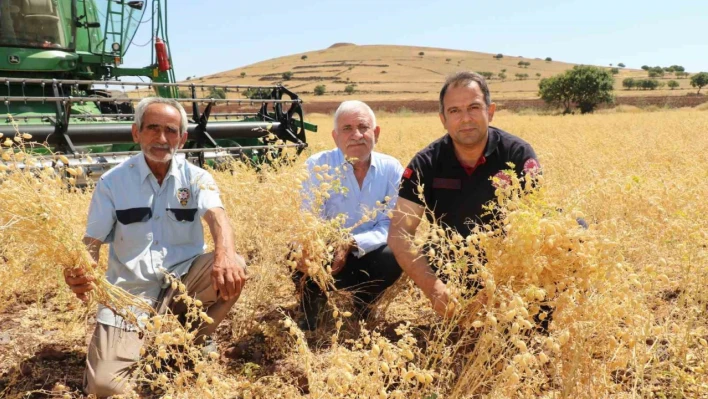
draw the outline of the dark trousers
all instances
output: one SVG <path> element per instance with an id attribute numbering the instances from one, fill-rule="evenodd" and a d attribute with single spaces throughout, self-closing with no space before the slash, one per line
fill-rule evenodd
<path id="1" fill-rule="evenodd" d="M 401 276 L 402 271 L 389 247 L 385 245 L 358 258 L 351 254 L 347 257 L 345 265 L 341 271 L 334 276 L 336 288 L 340 290 L 348 290 L 353 292 L 357 310 L 364 311 L 372 303 Z M 293 280 L 298 287 L 302 287 L 301 296 L 301 309 L 309 314 L 312 306 L 319 306 L 318 302 L 322 303 L 325 297 L 321 289 L 313 280 L 308 278 L 303 282 L 304 273 L 297 271 L 293 275 Z"/>

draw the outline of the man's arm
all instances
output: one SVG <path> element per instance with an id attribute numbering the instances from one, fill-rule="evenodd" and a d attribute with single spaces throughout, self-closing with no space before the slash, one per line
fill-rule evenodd
<path id="1" fill-rule="evenodd" d="M 78 267 L 73 269 L 64 269 L 64 273 L 65 281 L 70 288 L 80 300 L 85 302 L 89 299 L 87 293 L 95 287 L 91 284 L 94 280 L 94 278 L 90 276 L 86 276 L 86 271 L 82 268 Z M 82 241 L 86 246 L 87 251 L 89 252 L 93 261 L 92 268 L 98 263 L 100 248 L 103 243 L 102 241 L 91 237 L 85 236 Z"/>
<path id="2" fill-rule="evenodd" d="M 215 247 L 214 256 L 214 264 L 211 275 L 213 288 L 219 293 L 222 299 L 227 300 L 234 298 L 238 298 L 247 279 L 245 271 L 245 262 L 242 256 L 236 254 L 234 249 L 233 234 L 228 218 L 224 209 L 220 207 L 210 208 L 205 214 L 204 217 L 213 238 Z"/>
<path id="3" fill-rule="evenodd" d="M 388 236 L 388 244 L 395 256 L 398 263 L 405 272 L 423 292 L 430 301 L 435 311 L 443 316 L 447 314 L 450 297 L 446 286 L 436 275 L 429 264 L 426 258 L 420 251 L 413 248 L 411 240 L 414 236 L 424 212 L 423 206 L 409 200 L 399 197 L 394 211 Z"/>

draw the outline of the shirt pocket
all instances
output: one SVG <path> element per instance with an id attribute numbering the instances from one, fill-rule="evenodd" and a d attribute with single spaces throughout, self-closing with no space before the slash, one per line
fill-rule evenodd
<path id="1" fill-rule="evenodd" d="M 125 264 L 139 257 L 153 240 L 150 221 L 152 217 L 152 210 L 148 207 L 141 207 L 116 210 L 116 216 L 118 223 L 116 223 L 115 235 L 113 243 L 116 256 L 121 263 Z"/>
<path id="2" fill-rule="evenodd" d="M 201 227 L 197 214 L 198 210 L 197 208 L 189 208 L 185 209 L 177 208 L 167 208 L 166 212 L 168 220 L 168 225 L 165 233 L 166 233 L 167 242 L 172 245 L 183 245 L 193 243 L 197 235 L 195 229 Z"/>

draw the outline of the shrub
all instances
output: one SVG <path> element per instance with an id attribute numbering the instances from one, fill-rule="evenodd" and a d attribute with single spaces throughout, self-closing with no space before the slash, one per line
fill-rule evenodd
<path id="1" fill-rule="evenodd" d="M 545 60 L 547 62 L 551 62 L 552 60 L 552 58 L 550 57 L 546 57 Z"/>
<path id="2" fill-rule="evenodd" d="M 282 79 L 285 80 L 291 80 L 293 76 L 293 72 L 289 71 L 282 73 Z"/>
<path id="3" fill-rule="evenodd" d="M 669 80 L 671 81 L 667 82 L 667 86 L 672 90 L 679 87 L 679 83 L 675 80 Z"/>
<path id="4" fill-rule="evenodd" d="M 356 91 L 355 85 L 351 84 L 349 85 L 347 85 L 344 90 L 346 93 L 351 95 L 352 94 Z"/>
<path id="5" fill-rule="evenodd" d="M 317 85 L 314 89 L 314 94 L 318 96 L 319 96 L 323 95 L 326 91 L 326 86 L 324 85 Z"/>

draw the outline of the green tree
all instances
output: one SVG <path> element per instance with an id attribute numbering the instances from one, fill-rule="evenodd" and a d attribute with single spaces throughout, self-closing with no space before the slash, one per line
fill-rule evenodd
<path id="1" fill-rule="evenodd" d="M 209 98 L 218 99 L 226 99 L 226 90 L 222 88 L 213 87 L 209 90 L 208 95 Z"/>
<path id="2" fill-rule="evenodd" d="M 611 68 L 610 73 L 611 71 L 612 75 L 616 75 L 619 74 L 619 68 L 615 67 L 616 68 Z"/>
<path id="3" fill-rule="evenodd" d="M 627 66 L 623 63 L 621 62 L 616 65 L 621 68 L 625 68 Z"/>
<path id="4" fill-rule="evenodd" d="M 503 54 L 499 53 L 494 56 L 492 57 L 498 60 L 502 59 L 503 58 Z"/>
<path id="5" fill-rule="evenodd" d="M 537 78 L 540 78 L 541 77 L 541 73 L 537 73 L 535 74 Z"/>
<path id="6" fill-rule="evenodd" d="M 677 71 L 676 73 L 675 71 L 675 76 L 680 79 L 688 77 L 689 73 L 681 71 Z"/>
<path id="7" fill-rule="evenodd" d="M 301 60 L 307 60 L 308 56 L 306 55 L 302 55 L 301 58 Z"/>
<path id="8" fill-rule="evenodd" d="M 293 75 L 293 72 L 289 71 L 282 73 L 282 79 L 284 80 L 288 80 L 292 79 Z"/>
<path id="9" fill-rule="evenodd" d="M 644 90 L 654 90 L 659 87 L 659 81 L 655 79 L 644 79 L 640 81 L 639 80 L 637 87 L 641 87 Z"/>
<path id="10" fill-rule="evenodd" d="M 635 87 L 636 83 L 635 79 L 630 77 L 631 78 L 625 78 L 622 82 L 622 86 L 628 90 L 630 90 Z"/>
<path id="11" fill-rule="evenodd" d="M 690 83 L 692 87 L 697 88 L 698 88 L 697 94 L 701 94 L 700 93 L 701 88 L 707 85 L 708 85 L 708 72 L 700 72 L 691 77 Z"/>
<path id="12" fill-rule="evenodd" d="M 248 88 L 242 92 L 243 96 L 249 99 L 268 99 L 271 97 L 270 94 L 272 92 L 256 88 Z"/>
<path id="13" fill-rule="evenodd" d="M 317 85 L 314 89 L 314 93 L 316 96 L 320 96 L 324 94 L 326 91 L 326 86 L 324 85 Z"/>
<path id="14" fill-rule="evenodd" d="M 246 76 L 246 72 L 241 72 L 240 74 L 241 78 L 245 78 Z"/>
<path id="15" fill-rule="evenodd" d="M 647 71 L 651 68 L 649 66 L 645 65 L 644 65 L 640 68 L 643 70 Z"/>
<path id="16" fill-rule="evenodd" d="M 448 62 L 448 64 L 451 60 L 451 58 L 446 58 L 446 62 Z"/>
<path id="17" fill-rule="evenodd" d="M 504 80 L 508 77 L 507 76 L 504 72 L 502 72 L 498 74 L 499 79 Z"/>
<path id="18" fill-rule="evenodd" d="M 685 68 L 683 66 L 677 65 L 673 65 L 672 64 L 671 69 L 672 67 L 675 72 L 685 72 Z"/>
<path id="19" fill-rule="evenodd" d="M 506 73 L 507 71 L 507 69 L 501 69 L 502 74 L 503 73 Z"/>
<path id="20" fill-rule="evenodd" d="M 576 104 L 582 113 L 592 113 L 600 103 L 610 103 L 614 102 L 613 89 L 614 80 L 610 72 L 604 69 L 592 66 L 576 66 L 572 69 L 567 71 L 562 74 L 541 80 L 539 84 L 539 95 L 546 103 L 565 106 L 564 113 L 569 113 L 571 104 Z"/>
<path id="21" fill-rule="evenodd" d="M 545 60 L 547 62 L 551 62 L 552 60 L 552 58 L 550 57 L 546 57 Z"/>
<path id="22" fill-rule="evenodd" d="M 679 87 L 679 82 L 678 82 L 675 80 L 669 80 L 671 81 L 667 82 L 668 87 L 672 90 Z"/>
<path id="23" fill-rule="evenodd" d="M 477 72 L 481 75 L 486 79 L 489 80 L 490 78 L 491 80 L 494 75 L 494 73 L 486 71 L 481 71 L 483 72 Z"/>
<path id="24" fill-rule="evenodd" d="M 417 54 L 422 57 L 422 55 L 423 57 L 425 53 L 422 51 Z"/>
<path id="25" fill-rule="evenodd" d="M 347 85 L 344 90 L 346 93 L 351 95 L 352 94 L 356 91 L 355 85 L 351 84 L 349 85 Z"/>
<path id="26" fill-rule="evenodd" d="M 660 71 L 655 69 L 651 69 L 648 71 L 648 75 L 650 78 L 654 78 L 661 77 L 664 75 L 664 71 L 662 70 Z"/>

